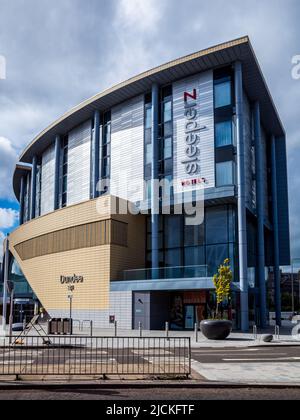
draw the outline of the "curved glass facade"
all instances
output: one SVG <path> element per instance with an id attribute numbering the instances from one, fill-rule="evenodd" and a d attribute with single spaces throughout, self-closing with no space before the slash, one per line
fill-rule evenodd
<path id="1" fill-rule="evenodd" d="M 15 287 L 14 292 L 15 297 L 24 297 L 29 298 L 36 299 L 35 295 L 21 269 L 18 263 L 15 258 L 12 258 L 10 263 L 9 276 L 9 280 L 13 282 Z"/>

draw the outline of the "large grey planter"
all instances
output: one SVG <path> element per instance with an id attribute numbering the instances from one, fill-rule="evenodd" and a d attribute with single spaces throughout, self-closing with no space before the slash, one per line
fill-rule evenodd
<path id="1" fill-rule="evenodd" d="M 232 323 L 231 321 L 223 320 L 205 320 L 201 322 L 200 327 L 201 331 L 206 338 L 210 340 L 225 340 L 231 334 L 232 330 Z"/>

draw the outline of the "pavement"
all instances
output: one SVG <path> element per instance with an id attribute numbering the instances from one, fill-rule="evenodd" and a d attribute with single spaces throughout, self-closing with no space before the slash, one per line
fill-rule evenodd
<path id="1" fill-rule="evenodd" d="M 271 347 L 226 348 L 220 349 L 215 348 L 199 349 L 193 349 L 192 354 L 192 368 L 200 377 L 212 382 L 217 383 L 257 385 L 268 384 L 279 385 L 295 385 L 300 386 L 300 346 Z"/>
<path id="2" fill-rule="evenodd" d="M 259 331 L 256 338 L 252 333 L 246 334 L 234 331 L 226 341 L 208 341 L 199 331 L 197 339 L 194 332 L 169 332 L 170 337 L 191 337 L 193 379 L 189 381 L 184 381 L 184 388 L 235 387 L 241 388 L 245 387 L 276 387 L 289 388 L 300 387 L 300 338 L 292 335 L 293 324 L 281 329 L 278 337 L 274 337 L 274 341 L 269 344 L 263 342 L 262 337 L 266 334 L 274 334 L 275 328 Z M 134 383 L 138 387 L 177 388 L 183 385 L 180 381 L 152 381 L 148 382 L 146 377 L 141 379 L 133 375 L 130 382 L 126 383 L 125 377 L 117 376 L 111 377 L 109 381 L 92 381 L 87 379 L 86 387 L 117 387 L 121 385 L 126 388 L 134 387 Z M 82 382 L 74 377 L 58 378 L 53 377 L 50 382 L 45 383 L 43 376 L 40 382 L 31 383 L 32 387 L 36 383 L 46 386 L 69 386 L 73 384 L 77 388 L 82 386 Z M 166 337 L 166 332 L 148 331 L 142 331 L 142 337 Z M 94 336 L 114 337 L 114 330 L 94 330 Z M 139 331 L 124 331 L 118 330 L 118 337 L 139 337 Z M 0 381 L 0 391 L 4 387 L 13 383 L 5 381 Z M 79 335 L 89 334 L 89 331 L 74 331 Z M 16 387 L 21 384 L 15 383 Z"/>
<path id="3" fill-rule="evenodd" d="M 275 327 L 271 327 L 262 331 L 258 330 L 257 335 L 253 335 L 253 331 L 249 331 L 249 333 L 244 333 L 233 331 L 227 340 L 219 341 L 207 340 L 199 330 L 196 340 L 196 333 L 192 331 L 170 331 L 167 335 L 171 338 L 187 337 L 191 339 L 191 348 L 225 348 L 238 347 L 277 346 L 300 346 L 300 334 L 296 335 L 293 335 L 294 324 L 290 323 L 280 329 L 279 336 L 276 336 Z M 109 329 L 93 329 L 93 337 L 114 337 L 115 333 L 114 328 Z M 125 330 L 117 329 L 117 337 L 140 337 L 140 332 L 136 330 Z M 167 336 L 165 331 L 152 331 L 142 330 L 142 337 L 163 338 Z M 263 342 L 263 336 L 270 334 L 274 336 L 273 342 L 268 344 Z M 90 335 L 90 331 L 75 329 L 75 336 L 86 335 Z"/>
<path id="4" fill-rule="evenodd" d="M 287 346 L 291 345 L 295 346 L 300 345 L 300 329 L 298 335 L 293 335 L 293 330 L 296 325 L 291 323 L 286 323 L 287 325 L 279 329 L 279 336 L 276 337 L 275 326 L 270 327 L 262 331 L 258 330 L 257 335 L 253 335 L 253 331 L 249 331 L 249 333 L 242 333 L 237 331 L 233 331 L 227 340 L 219 341 L 207 340 L 199 330 L 197 335 L 197 339 L 194 331 L 171 331 L 167 334 L 170 338 L 191 337 L 191 344 L 192 348 L 197 348 L 201 347 L 209 348 L 246 347 L 271 345 L 272 346 Z M 102 329 L 94 328 L 92 332 L 93 337 L 115 337 L 115 331 L 113 327 L 108 329 Z M 140 330 L 125 330 L 117 329 L 117 337 L 136 337 L 134 338 L 140 337 Z M 154 331 L 142 330 L 141 335 L 142 337 L 163 338 L 167 336 L 165 331 Z M 74 337 L 87 337 L 91 336 L 91 332 L 89 328 L 82 330 L 75 328 L 74 331 Z M 263 336 L 269 334 L 274 336 L 273 342 L 268 344 L 263 342 Z M 5 338 L 0 331 L 0 345 L 4 342 Z M 36 337 L 37 333 L 33 330 L 32 335 Z M 14 333 L 14 335 L 18 335 L 21 333 Z M 45 330 L 48 330 L 45 325 Z"/>

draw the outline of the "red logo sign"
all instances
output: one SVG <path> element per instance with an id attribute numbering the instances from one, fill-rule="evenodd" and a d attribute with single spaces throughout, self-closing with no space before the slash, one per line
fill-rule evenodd
<path id="1" fill-rule="evenodd" d="M 199 179 L 194 179 L 183 181 L 182 182 L 182 187 L 196 186 L 197 185 L 206 184 L 207 182 L 206 178 L 197 178 Z"/>

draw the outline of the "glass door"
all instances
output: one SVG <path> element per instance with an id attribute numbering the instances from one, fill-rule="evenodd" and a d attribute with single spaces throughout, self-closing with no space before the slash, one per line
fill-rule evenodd
<path id="1" fill-rule="evenodd" d="M 185 329 L 188 330 L 192 330 L 194 329 L 195 319 L 195 307 L 192 305 L 188 305 L 186 306 L 185 307 Z"/>

